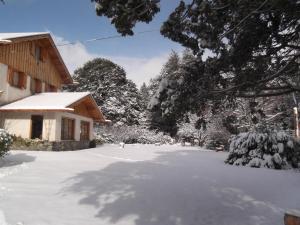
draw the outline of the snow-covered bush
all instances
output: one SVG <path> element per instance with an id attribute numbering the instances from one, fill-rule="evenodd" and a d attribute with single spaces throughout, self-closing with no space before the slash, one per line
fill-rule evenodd
<path id="1" fill-rule="evenodd" d="M 0 158 L 4 156 L 9 150 L 9 146 L 10 147 L 12 143 L 12 139 L 11 135 L 8 134 L 4 129 L 0 129 Z"/>
<path id="2" fill-rule="evenodd" d="M 295 147 L 295 142 L 292 137 L 283 131 L 279 131 L 268 129 L 262 131 L 253 131 L 249 132 L 241 133 L 235 136 L 230 140 L 230 144 L 229 155 L 225 162 L 230 164 L 237 165 L 244 165 L 252 167 L 264 167 L 276 169 L 284 169 L 294 167 L 299 167 L 300 158 L 299 155 L 299 149 Z"/>
<path id="3" fill-rule="evenodd" d="M 172 141 L 171 137 L 167 135 L 165 135 L 161 132 L 157 132 L 138 126 L 128 126 L 124 125 L 122 126 L 116 126 L 100 127 L 96 128 L 96 140 L 101 140 L 102 142 L 109 143 L 118 143 L 123 142 L 127 144 L 139 143 L 143 144 L 166 143 L 171 143 Z"/>
<path id="4" fill-rule="evenodd" d="M 184 142 L 189 142 L 193 144 L 196 144 L 200 146 L 203 146 L 208 136 L 208 134 L 207 129 L 200 125 L 199 124 L 199 118 L 197 115 L 193 114 L 188 114 L 187 113 L 186 118 L 188 118 L 188 121 L 185 121 L 179 124 L 178 129 L 176 136 L 179 141 Z"/>

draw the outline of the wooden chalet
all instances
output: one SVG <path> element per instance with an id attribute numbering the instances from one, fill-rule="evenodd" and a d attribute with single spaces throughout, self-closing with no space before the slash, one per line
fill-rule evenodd
<path id="1" fill-rule="evenodd" d="M 89 92 L 74 93 L 76 92 L 61 92 L 63 85 L 72 84 L 72 78 L 50 34 L 48 33 L 0 33 L 0 128 L 4 128 L 10 133 L 23 138 L 46 140 L 50 142 L 58 142 L 62 143 L 63 149 L 73 148 L 72 149 L 88 147 L 90 141 L 93 140 L 93 126 L 94 122 L 105 122 L 104 116 Z"/>

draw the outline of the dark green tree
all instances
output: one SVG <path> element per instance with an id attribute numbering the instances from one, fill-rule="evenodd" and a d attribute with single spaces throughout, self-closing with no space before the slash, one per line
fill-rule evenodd
<path id="1" fill-rule="evenodd" d="M 176 119 L 177 115 L 175 114 L 173 100 L 175 98 L 176 92 L 178 85 L 178 80 L 180 75 L 178 73 L 180 62 L 180 58 L 177 53 L 173 51 L 170 55 L 160 74 L 156 79 L 157 83 L 155 92 L 151 98 L 147 108 L 150 112 L 150 128 L 159 130 L 171 134 L 173 137 L 177 131 L 177 126 Z"/>
<path id="2" fill-rule="evenodd" d="M 111 23 L 116 27 L 117 31 L 123 35 L 132 35 L 134 34 L 132 30 L 138 21 L 149 23 L 153 18 L 156 13 L 160 11 L 159 4 L 159 0 L 90 0 L 95 3 L 96 12 L 98 16 L 105 16 L 110 19 Z"/>
<path id="3" fill-rule="evenodd" d="M 299 36 L 300 32 L 300 2 L 295 0 L 247 0 L 241 1 L 231 0 L 194 0 L 186 2 L 181 0 L 178 6 L 161 27 L 161 34 L 170 39 L 192 50 L 200 62 L 199 71 L 193 71 L 193 85 L 207 91 L 201 97 L 213 99 L 227 96 L 248 98 L 264 96 L 273 96 L 282 95 L 300 90 L 299 74 L 300 50 Z M 116 26 L 117 30 L 124 35 L 133 34 L 132 29 L 136 22 L 141 21 L 149 22 L 159 10 L 158 1 L 144 0 L 98 0 L 97 5 L 102 11 L 97 15 L 103 15 L 116 20 L 111 22 Z M 122 18 L 128 19 L 125 25 L 115 22 Z M 147 11 L 140 13 L 135 12 L 141 7 Z M 138 16 L 149 15 L 146 20 L 138 18 Z M 209 58 L 202 57 L 209 53 Z"/>
<path id="4" fill-rule="evenodd" d="M 66 87 L 67 91 L 87 91 L 91 92 L 96 102 L 103 112 L 106 118 L 113 121 L 113 123 L 132 125 L 134 124 L 138 124 L 143 114 L 142 100 L 139 91 L 134 83 L 126 78 L 126 73 L 123 68 L 112 62 L 106 59 L 98 58 L 88 62 L 82 67 L 76 70 L 73 77 L 79 84 Z"/>

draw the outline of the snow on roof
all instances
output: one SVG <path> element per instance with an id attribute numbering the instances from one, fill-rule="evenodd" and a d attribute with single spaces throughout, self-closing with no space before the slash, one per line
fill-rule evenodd
<path id="1" fill-rule="evenodd" d="M 9 104 L 0 107 L 0 111 L 3 110 L 68 110 L 72 111 L 73 109 L 67 107 L 69 106 L 75 102 L 91 94 L 88 92 L 57 92 L 55 93 L 44 93 L 33 95 Z"/>
<path id="2" fill-rule="evenodd" d="M 51 34 L 48 32 L 28 32 L 24 33 L 0 33 L 0 40 L 12 39 L 14 38 L 27 37 L 39 35 Z"/>

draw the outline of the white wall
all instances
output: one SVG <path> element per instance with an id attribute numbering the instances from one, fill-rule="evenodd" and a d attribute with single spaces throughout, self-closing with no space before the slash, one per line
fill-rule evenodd
<path id="1" fill-rule="evenodd" d="M 31 138 L 31 115 L 39 115 L 43 116 L 43 132 L 42 136 L 43 140 L 54 141 L 61 141 L 61 123 L 62 117 L 70 118 L 75 120 L 75 133 L 74 137 L 76 141 L 80 141 L 80 127 L 81 121 L 85 121 L 90 122 L 90 140 L 94 139 L 93 131 L 94 133 L 93 124 L 93 120 L 89 118 L 74 114 L 70 113 L 62 112 L 38 112 L 34 113 L 24 112 L 4 112 L 6 113 L 0 112 L 0 126 L 1 124 L 1 120 L 4 121 L 3 127 L 11 134 L 25 138 Z"/>
<path id="2" fill-rule="evenodd" d="M 35 113 L 21 112 L 9 112 L 3 113 L 1 112 L 2 115 L 0 116 L 4 118 L 4 128 L 11 134 L 13 134 L 17 136 L 21 136 L 23 138 L 30 138 L 31 136 L 31 116 L 34 115 L 39 115 L 43 116 L 43 132 L 42 139 L 44 140 L 55 141 L 56 133 L 55 135 L 56 129 L 56 116 L 54 112 Z"/>
<path id="3" fill-rule="evenodd" d="M 8 66 L 4 64 L 0 63 L 0 91 L 4 91 L 2 92 L 4 93 L 0 94 L 0 105 L 3 105 L 31 95 L 30 86 L 30 76 L 27 76 L 27 82 L 26 89 L 21 89 L 14 87 L 10 86 L 7 81 L 7 74 Z"/>
<path id="4" fill-rule="evenodd" d="M 5 113 L 1 112 L 1 113 L 5 119 L 4 122 L 4 129 L 6 129 L 10 134 L 14 134 L 14 135 L 23 137 L 24 138 L 30 138 L 31 118 L 31 114 L 25 113 L 20 113 L 12 112 L 8 113 L 8 112 Z"/>

